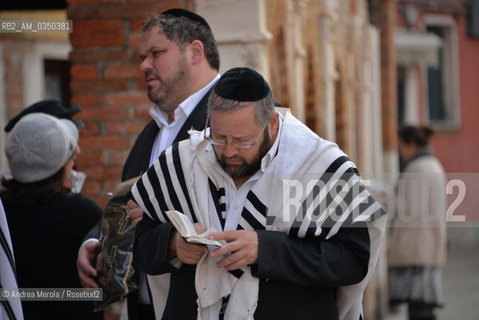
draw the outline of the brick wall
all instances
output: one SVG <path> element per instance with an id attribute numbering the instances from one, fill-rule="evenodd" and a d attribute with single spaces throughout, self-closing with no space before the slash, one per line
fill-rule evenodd
<path id="1" fill-rule="evenodd" d="M 77 162 L 77 169 L 86 173 L 87 177 L 83 190 L 84 194 L 95 199 L 102 207 L 108 199 L 108 194 L 121 179 L 122 168 L 131 147 L 144 126 L 150 119 L 148 111 L 151 105 L 146 95 L 143 75 L 139 68 L 138 52 L 141 36 L 141 23 L 148 15 L 174 7 L 182 7 L 194 11 L 193 0 L 176 1 L 140 0 L 68 0 L 67 16 L 73 21 L 73 31 L 70 36 L 72 50 L 69 57 L 71 64 L 71 86 L 72 102 L 79 102 L 84 110 L 77 117 L 85 122 L 85 128 L 81 130 L 79 142 L 82 152 Z"/>

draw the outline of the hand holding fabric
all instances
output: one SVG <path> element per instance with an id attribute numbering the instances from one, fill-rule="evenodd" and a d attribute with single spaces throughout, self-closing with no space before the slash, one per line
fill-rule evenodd
<path id="1" fill-rule="evenodd" d="M 242 267 L 256 263 L 258 259 L 258 236 L 255 231 L 237 230 L 232 231 L 228 231 L 216 233 L 210 236 L 210 239 L 217 240 L 224 240 L 229 243 L 215 250 L 211 254 L 212 258 L 230 253 L 232 253 L 218 262 L 216 267 L 223 267 L 227 270 L 233 270 L 242 268 Z"/>

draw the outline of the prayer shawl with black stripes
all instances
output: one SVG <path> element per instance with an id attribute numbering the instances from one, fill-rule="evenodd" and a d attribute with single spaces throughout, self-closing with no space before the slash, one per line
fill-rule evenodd
<path id="1" fill-rule="evenodd" d="M 362 312 L 362 294 L 377 261 L 379 246 L 385 227 L 384 211 L 366 190 L 354 165 L 335 144 L 320 138 L 286 111 L 282 116 L 282 127 L 278 135 L 279 141 L 277 153 L 248 194 L 237 229 L 254 230 L 259 229 L 281 231 L 293 237 L 323 236 L 326 241 L 337 233 L 339 228 L 361 221 L 367 221 L 370 239 L 370 257 L 368 274 L 359 284 L 339 288 L 337 300 L 340 319 L 359 320 Z M 223 231 L 225 216 L 225 194 L 231 186 L 226 180 L 225 173 L 216 162 L 212 151 L 200 132 L 191 132 L 190 139 L 168 148 L 132 189 L 133 196 L 140 207 L 153 219 L 165 224 L 168 220 L 164 211 L 173 209 L 183 212 L 194 222 L 199 222 L 207 229 L 212 226 Z M 258 278 L 252 276 L 249 267 L 242 268 L 242 272 L 233 274 L 215 266 L 220 257 L 213 259 L 205 254 L 198 263 L 196 269 L 195 285 L 198 296 L 198 319 L 217 319 L 222 303 L 222 298 L 230 295 L 224 319 L 253 319 L 258 297 L 259 285 Z M 152 276 L 148 281 L 154 293 L 155 282 Z"/>
<path id="2" fill-rule="evenodd" d="M 18 290 L 16 279 L 15 263 L 14 258 L 9 230 L 2 202 L 0 200 L 0 289 L 6 290 L 2 294 L 2 299 L 0 302 L 0 319 L 19 320 L 23 319 L 23 315 L 21 301 L 19 298 L 11 298 L 4 293 L 10 293 Z"/>

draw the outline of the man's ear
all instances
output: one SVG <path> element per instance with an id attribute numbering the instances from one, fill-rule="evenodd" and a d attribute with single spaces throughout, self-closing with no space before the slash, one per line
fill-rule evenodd
<path id="1" fill-rule="evenodd" d="M 198 64 L 203 59 L 204 55 L 204 48 L 202 42 L 198 40 L 194 40 L 189 46 L 191 54 L 191 63 L 194 64 Z"/>
<path id="2" fill-rule="evenodd" d="M 273 136 L 277 133 L 279 124 L 279 113 L 275 112 L 274 112 L 269 122 L 270 128 L 270 135 Z"/>

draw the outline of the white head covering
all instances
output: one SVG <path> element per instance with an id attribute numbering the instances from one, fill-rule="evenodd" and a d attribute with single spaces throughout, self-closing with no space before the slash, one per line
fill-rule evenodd
<path id="1" fill-rule="evenodd" d="M 8 160 L 10 169 L 15 180 L 24 183 L 29 183 L 43 180 L 53 175 L 65 165 L 76 149 L 78 138 L 78 130 L 72 121 L 64 119 L 59 119 L 44 113 L 31 113 L 21 118 L 8 136 L 6 143 L 5 150 Z"/>

